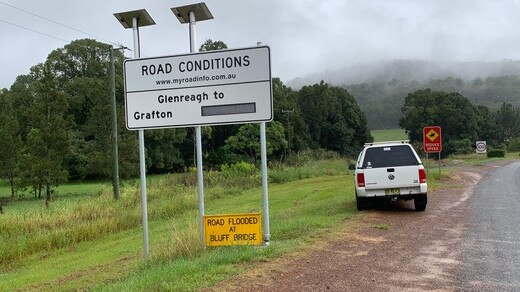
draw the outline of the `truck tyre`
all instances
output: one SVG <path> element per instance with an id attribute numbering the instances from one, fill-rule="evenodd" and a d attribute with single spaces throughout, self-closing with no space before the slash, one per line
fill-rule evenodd
<path id="1" fill-rule="evenodd" d="M 357 208 L 358 211 L 362 211 L 368 209 L 368 204 L 367 199 L 363 198 L 360 198 L 356 196 L 356 200 Z"/>
<path id="2" fill-rule="evenodd" d="M 425 211 L 427 203 L 427 194 L 420 194 L 415 196 L 414 201 L 415 210 L 418 211 Z"/>

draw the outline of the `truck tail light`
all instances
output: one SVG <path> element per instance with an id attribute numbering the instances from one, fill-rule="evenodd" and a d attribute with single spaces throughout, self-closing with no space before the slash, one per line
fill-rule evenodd
<path id="1" fill-rule="evenodd" d="M 425 183 L 427 182 L 426 173 L 425 169 L 419 169 L 419 179 L 420 183 Z"/>
<path id="2" fill-rule="evenodd" d="M 365 187 L 365 180 L 364 173 L 358 173 L 357 176 L 357 186 L 360 187 Z"/>

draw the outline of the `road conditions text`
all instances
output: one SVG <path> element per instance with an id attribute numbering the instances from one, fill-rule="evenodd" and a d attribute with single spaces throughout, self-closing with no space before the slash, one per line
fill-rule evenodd
<path id="1" fill-rule="evenodd" d="M 159 94 L 156 99 L 158 106 L 165 104 L 180 103 L 201 103 L 210 99 L 210 96 L 217 100 L 220 100 L 224 98 L 224 94 L 221 92 L 215 91 L 209 94 L 207 92 L 203 92 L 196 94 L 177 95 L 173 95 Z M 147 112 L 143 112 L 135 111 L 133 116 L 135 120 L 144 120 L 163 119 L 174 118 L 172 111 L 162 111 L 157 109 Z"/>
<path id="2" fill-rule="evenodd" d="M 213 70 L 226 69 L 241 67 L 248 67 L 250 64 L 250 58 L 247 54 L 243 56 L 225 57 L 209 59 L 180 61 L 176 67 L 171 63 L 153 64 L 141 66 L 141 75 L 144 76 L 162 74 L 168 74 L 172 73 L 174 68 L 177 68 L 178 72 L 189 72 Z"/>

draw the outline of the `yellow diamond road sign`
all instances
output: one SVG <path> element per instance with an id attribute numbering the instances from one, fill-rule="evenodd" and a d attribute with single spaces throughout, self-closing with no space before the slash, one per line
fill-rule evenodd
<path id="1" fill-rule="evenodd" d="M 433 142 L 434 141 L 436 140 L 439 135 L 440 134 L 435 131 L 436 130 L 431 129 L 427 134 L 426 136 L 429 140 Z"/>

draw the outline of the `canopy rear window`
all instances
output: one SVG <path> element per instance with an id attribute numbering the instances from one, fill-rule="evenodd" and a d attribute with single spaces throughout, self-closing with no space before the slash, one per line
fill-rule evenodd
<path id="1" fill-rule="evenodd" d="M 363 168 L 395 167 L 399 166 L 420 165 L 412 150 L 410 146 L 406 145 L 396 145 L 394 146 L 386 146 L 370 148 L 366 150 L 364 159 L 363 164 Z"/>

